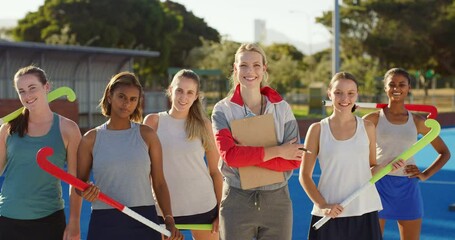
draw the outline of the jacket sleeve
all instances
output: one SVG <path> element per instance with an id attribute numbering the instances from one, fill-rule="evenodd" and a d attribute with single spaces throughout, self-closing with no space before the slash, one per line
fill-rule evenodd
<path id="1" fill-rule="evenodd" d="M 256 165 L 263 162 L 264 154 L 264 147 L 241 146 L 237 144 L 230 131 L 225 128 L 215 133 L 216 142 L 221 156 L 228 166 L 233 167 L 242 167 Z"/>
<path id="2" fill-rule="evenodd" d="M 289 105 L 286 102 L 283 106 L 283 113 L 278 114 L 284 118 L 284 129 L 283 142 L 280 144 L 285 144 L 292 140 L 292 139 L 297 138 L 297 143 L 300 143 L 300 134 L 297 122 Z M 292 160 L 288 160 L 280 157 L 276 157 L 265 162 L 263 162 L 257 165 L 258 166 L 272 170 L 279 171 L 283 172 L 295 169 L 300 167 L 301 161 Z"/>
<path id="3" fill-rule="evenodd" d="M 215 136 L 216 143 L 221 157 L 226 164 L 231 167 L 242 167 L 256 165 L 263 162 L 264 154 L 264 147 L 239 146 L 233 137 L 231 132 L 229 123 L 225 113 L 224 114 L 223 109 L 228 109 L 225 111 L 229 111 L 228 107 L 219 106 L 222 104 L 216 104 L 213 110 L 212 115 L 212 125 Z"/>

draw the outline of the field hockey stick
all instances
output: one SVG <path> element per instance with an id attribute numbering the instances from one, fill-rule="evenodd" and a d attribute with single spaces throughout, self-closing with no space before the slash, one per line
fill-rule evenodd
<path id="1" fill-rule="evenodd" d="M 37 163 L 43 170 L 47 172 L 51 175 L 69 184 L 82 191 L 83 191 L 89 187 L 89 184 L 86 183 L 56 166 L 47 160 L 47 157 L 53 154 L 53 149 L 49 147 L 44 147 L 39 150 L 36 155 Z M 167 229 L 162 227 L 146 218 L 120 203 L 101 192 L 100 191 L 98 199 L 115 208 L 125 214 L 144 224 L 170 238 L 171 233 Z"/>
<path id="2" fill-rule="evenodd" d="M 68 101 L 73 102 L 75 101 L 76 97 L 76 95 L 72 89 L 68 87 L 60 87 L 50 92 L 47 96 L 48 102 L 51 102 L 63 96 L 67 96 Z M 25 107 L 22 107 L 7 115 L 0 119 L 0 126 L 4 123 L 10 122 L 12 120 L 18 117 L 22 112 L 24 108 Z"/>
<path id="3" fill-rule="evenodd" d="M 436 119 L 438 113 L 436 107 L 431 105 L 415 104 L 405 104 L 406 109 L 410 111 L 425 112 L 430 114 L 426 118 Z M 372 103 L 360 102 L 355 104 L 357 106 L 361 108 L 366 108 L 377 109 L 386 107 L 389 104 L 383 103 Z M 322 102 L 324 106 L 331 106 L 333 105 L 332 101 L 323 100 Z"/>
<path id="4" fill-rule="evenodd" d="M 212 224 L 175 224 L 175 227 L 179 229 L 180 230 L 212 230 Z M 160 225 L 163 227 L 166 225 L 162 224 Z"/>
<path id="5" fill-rule="evenodd" d="M 340 204 L 343 208 L 347 206 L 350 202 L 356 198 L 364 191 L 375 184 L 377 181 L 393 170 L 393 164 L 401 159 L 405 161 L 415 154 L 421 150 L 427 145 L 433 141 L 439 134 L 441 130 L 440 124 L 436 120 L 432 119 L 428 119 L 425 121 L 425 125 L 430 128 L 430 131 L 418 141 L 415 143 L 408 149 L 402 153 L 393 160 L 383 168 L 373 175 L 371 179 L 360 188 L 353 193 L 348 197 Z M 323 217 L 312 226 L 316 229 L 318 229 L 331 219 L 328 215 Z"/>

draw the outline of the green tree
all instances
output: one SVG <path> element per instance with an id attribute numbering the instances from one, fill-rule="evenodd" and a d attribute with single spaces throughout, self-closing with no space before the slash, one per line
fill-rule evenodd
<path id="1" fill-rule="evenodd" d="M 306 67 L 304 74 L 304 81 L 307 85 L 312 82 L 325 82 L 327 85 L 331 78 L 331 49 L 326 49 L 326 50 L 307 56 L 304 58 L 303 62 Z"/>
<path id="2" fill-rule="evenodd" d="M 436 71 L 445 75 L 455 73 L 455 0 L 420 0 L 416 1 L 406 0 L 364 0 L 356 4 L 351 1 L 345 1 L 341 8 L 341 23 L 342 67 L 345 60 L 351 56 L 363 58 L 365 54 L 377 60 L 382 71 L 392 67 L 400 66 L 409 69 L 436 69 Z M 317 20 L 330 28 L 331 12 L 326 12 Z"/>
<path id="3" fill-rule="evenodd" d="M 151 72 L 164 72 L 168 67 L 170 55 L 170 50 L 174 41 L 173 37 L 180 28 L 182 24 L 174 13 L 164 10 L 159 0 L 85 0 L 81 1 L 69 0 L 46 0 L 44 4 L 35 12 L 28 13 L 13 30 L 14 39 L 20 41 L 51 42 L 56 39 L 66 39 L 63 35 L 73 36 L 72 43 L 79 45 L 130 49 L 151 50 L 160 51 L 160 58 L 156 60 L 149 60 L 139 66 L 149 68 Z"/>
<path id="4" fill-rule="evenodd" d="M 304 58 L 304 54 L 298 50 L 295 46 L 288 44 L 287 44 L 276 43 L 266 47 L 265 51 L 269 60 L 278 60 L 282 57 L 284 56 L 288 56 L 293 60 L 300 61 Z"/>
<path id="5" fill-rule="evenodd" d="M 180 31 L 174 35 L 174 39 L 176 39 L 171 49 L 170 56 L 170 66 L 177 67 L 188 67 L 184 64 L 186 58 L 191 50 L 195 47 L 203 46 L 201 45 L 203 44 L 202 39 L 203 39 L 215 42 L 220 42 L 220 36 L 217 30 L 210 27 L 203 19 L 196 16 L 191 12 L 188 12 L 186 8 L 181 4 L 170 1 L 166 1 L 164 4 L 165 9 L 172 12 L 181 19 L 183 25 Z"/>
<path id="6" fill-rule="evenodd" d="M 293 91 L 297 91 L 303 86 L 303 82 L 305 66 L 303 60 L 304 54 L 297 50 L 294 46 L 287 44 L 273 44 L 263 48 L 266 53 L 269 61 L 268 66 L 269 79 L 270 85 L 282 94 L 289 93 Z"/>
<path id="7" fill-rule="evenodd" d="M 232 72 L 232 68 L 234 61 L 234 56 L 236 51 L 240 44 L 239 43 L 223 39 L 219 43 L 207 40 L 202 40 L 202 45 L 198 47 L 192 49 L 189 54 L 185 61 L 185 65 L 192 68 L 201 69 L 220 69 L 224 77 L 229 78 Z"/>
<path id="8" fill-rule="evenodd" d="M 191 48 L 203 45 L 199 37 L 219 42 L 219 34 L 215 29 L 211 28 L 201 19 L 189 12 L 181 5 L 170 1 L 162 2 L 158 0 L 48 0 L 35 12 L 28 13 L 12 31 L 15 40 L 20 41 L 46 42 L 50 44 L 70 44 L 88 46 L 159 51 L 161 57 L 154 59 L 139 59 L 134 66 L 135 70 L 143 81 L 150 83 L 161 78 L 166 78 L 166 71 L 169 66 L 176 66 L 183 67 L 183 60 Z"/>

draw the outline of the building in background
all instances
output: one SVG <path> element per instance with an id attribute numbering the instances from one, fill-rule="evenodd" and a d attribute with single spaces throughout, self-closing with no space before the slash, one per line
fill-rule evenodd
<path id="1" fill-rule="evenodd" d="M 152 51 L 77 46 L 63 45 L 49 45 L 41 43 L 29 42 L 13 42 L 0 40 L 0 105 L 7 100 L 9 105 L 13 99 L 19 101 L 15 91 L 12 79 L 16 71 L 24 66 L 33 65 L 45 69 L 53 89 L 63 86 L 71 87 L 75 92 L 77 96 L 78 109 L 79 115 L 77 120 L 73 119 L 78 122 L 81 129 L 89 129 L 99 125 L 106 120 L 100 113 L 98 106 L 100 100 L 104 92 L 105 86 L 112 76 L 121 71 L 129 71 L 133 72 L 133 67 L 134 59 L 143 58 L 154 58 L 159 56 L 159 52 Z M 164 92 L 145 92 L 144 113 L 156 112 L 164 110 L 168 108 L 167 98 Z M 18 106 L 20 106 L 20 102 L 17 102 Z M 2 113 L 2 117 L 6 113 Z"/>
<path id="2" fill-rule="evenodd" d="M 254 22 L 254 42 L 259 43 L 265 43 L 267 39 L 267 33 L 266 24 L 265 20 L 259 19 L 255 19 Z"/>

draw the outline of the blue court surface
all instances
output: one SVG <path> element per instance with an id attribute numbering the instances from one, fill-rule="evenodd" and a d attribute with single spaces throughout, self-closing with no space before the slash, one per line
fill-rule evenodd
<path id="1" fill-rule="evenodd" d="M 455 153 L 455 128 L 446 128 L 442 130 L 440 135 L 450 149 L 452 154 L 451 160 L 438 173 L 428 180 L 420 183 L 424 201 L 425 217 L 424 215 L 421 237 L 422 240 L 442 240 L 455 239 L 455 211 L 449 211 L 449 206 L 455 203 L 455 161 L 454 157 Z M 294 211 L 293 239 L 296 240 L 306 239 L 308 231 L 312 204 L 300 185 L 298 178 L 298 170 L 295 170 L 293 176 L 290 180 L 289 185 Z M 415 155 L 418 166 L 422 169 L 426 168 L 436 158 L 436 153 L 431 146 L 427 146 L 422 151 Z M 86 238 L 88 225 L 90 214 L 90 203 L 84 201 L 81 216 L 81 235 L 82 239 Z M 396 223 L 392 222 L 387 222 L 384 239 L 389 240 L 399 239 L 399 235 Z M 67 185 L 63 183 L 63 193 L 65 197 L 66 205 L 65 211 L 68 217 L 68 189 Z M 320 172 L 316 166 L 314 176 L 316 182 Z M 191 236 L 188 232 L 184 232 L 186 240 L 190 240 Z M 0 177 L 0 185 L 3 179 Z"/>

